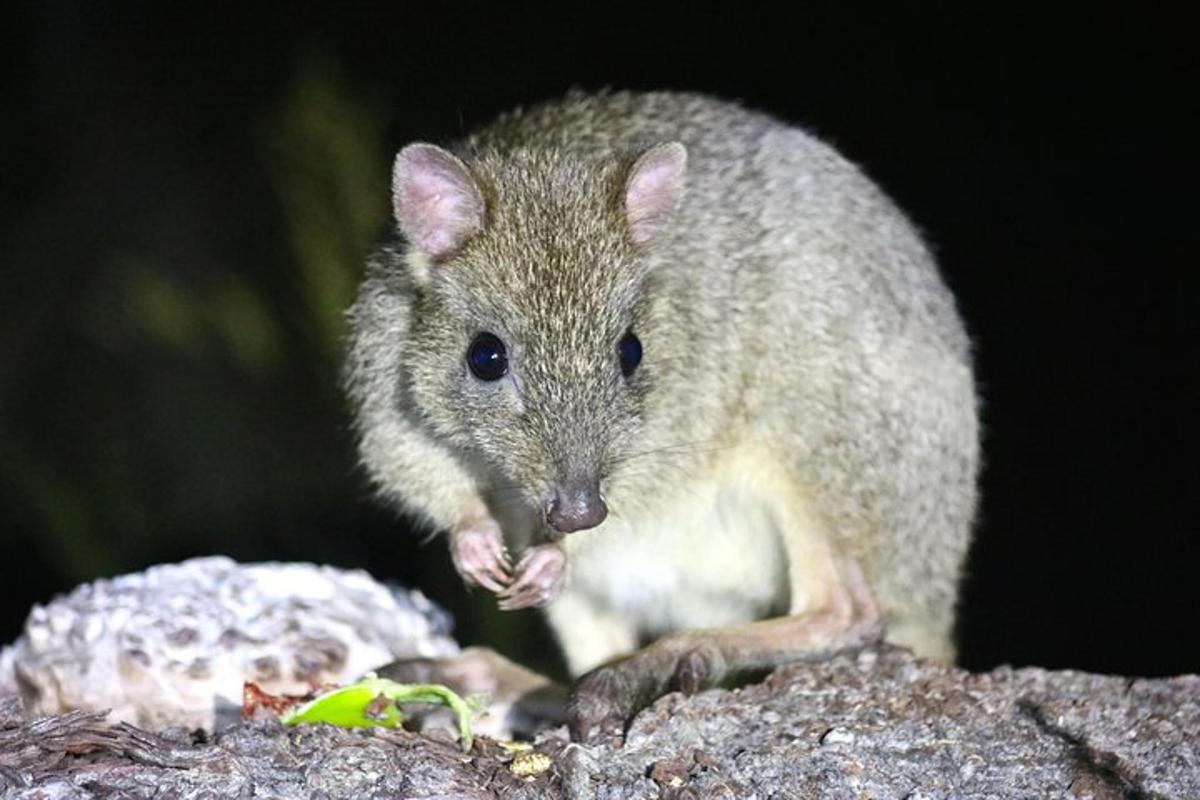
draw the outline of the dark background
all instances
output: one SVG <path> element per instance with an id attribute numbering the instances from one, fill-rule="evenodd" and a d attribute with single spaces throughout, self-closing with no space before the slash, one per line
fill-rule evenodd
<path id="1" fill-rule="evenodd" d="M 775 4 L 743 4 L 716 14 L 681 5 L 667 13 L 604 4 L 591 10 L 397 3 L 314 12 L 287 6 L 228 14 L 213 7 L 189 15 L 166 3 L 41 2 L 9 15 L 4 30 L 0 324 L 0 642 L 16 636 L 29 606 L 84 580 L 214 551 L 245 559 L 304 559 L 358 567 L 421 587 L 458 614 L 460 635 L 544 665 L 548 648 L 533 615 L 505 616 L 460 589 L 440 540 L 424 546 L 390 512 L 374 506 L 354 460 L 337 379 L 342 319 L 365 251 L 387 226 L 390 156 L 407 140 L 450 140 L 511 106 L 560 94 L 570 86 L 695 89 L 735 98 L 808 126 L 866 168 L 929 235 L 976 342 L 987 433 L 982 512 L 961 610 L 961 660 L 974 669 L 1009 662 L 1151 675 L 1199 670 L 1195 564 L 1196 411 L 1197 209 L 1195 129 L 1186 127 L 1199 88 L 1191 29 L 1176 20 L 1130 15 L 847 18 L 797 6 L 786 19 Z"/>

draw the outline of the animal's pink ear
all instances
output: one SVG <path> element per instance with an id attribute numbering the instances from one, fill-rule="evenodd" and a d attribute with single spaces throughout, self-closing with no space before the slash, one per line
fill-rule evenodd
<path id="1" fill-rule="evenodd" d="M 418 143 L 405 146 L 396 157 L 393 174 L 393 200 L 395 217 L 401 230 L 411 245 L 435 259 L 444 258 L 459 250 L 466 241 L 484 229 L 486 212 L 485 203 L 478 185 L 463 162 L 449 152 L 431 144 Z"/>
<path id="2" fill-rule="evenodd" d="M 687 156 L 686 148 L 680 142 L 669 142 L 656 145 L 647 150 L 635 161 L 626 178 L 624 203 L 626 216 L 633 241 L 638 244 L 648 243 L 662 232 L 682 197 Z"/>

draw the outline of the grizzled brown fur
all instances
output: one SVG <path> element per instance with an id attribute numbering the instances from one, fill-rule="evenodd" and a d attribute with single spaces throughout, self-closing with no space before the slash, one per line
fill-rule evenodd
<path id="1" fill-rule="evenodd" d="M 782 614 L 800 622 L 785 635 L 759 626 L 753 639 L 795 654 L 816 643 L 832 645 L 863 619 L 881 622 L 888 638 L 932 657 L 951 658 L 955 597 L 976 503 L 978 426 L 968 338 L 929 253 L 906 218 L 859 170 L 814 137 L 765 115 L 697 94 L 578 94 L 504 117 L 447 152 L 424 144 L 404 150 L 396 168 L 401 239 L 375 253 L 351 316 L 353 336 L 347 376 L 365 464 L 383 495 L 435 528 L 449 530 L 465 576 L 483 558 L 500 586 L 513 576 L 505 555 L 470 547 L 500 528 L 511 547 L 555 548 L 537 568 L 552 577 L 537 587 L 573 670 L 581 673 L 671 631 L 723 629 Z M 596 482 L 609 516 L 595 528 L 560 537 L 546 527 L 546 498 L 574 475 Z M 508 347 L 510 373 L 494 384 L 472 378 L 463 355 L 480 330 L 498 335 Z M 644 343 L 644 361 L 627 379 L 619 370 L 615 346 L 628 329 Z M 721 638 L 724 656 L 743 652 Z M 658 144 L 654 164 L 637 161 Z"/>

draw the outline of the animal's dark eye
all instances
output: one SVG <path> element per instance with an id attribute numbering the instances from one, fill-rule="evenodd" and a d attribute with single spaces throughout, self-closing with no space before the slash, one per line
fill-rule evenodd
<path id="1" fill-rule="evenodd" d="M 478 333 L 471 343 L 467 352 L 467 362 L 472 373 L 478 378 L 485 381 L 497 381 L 507 373 L 507 355 L 504 343 L 496 335 L 486 332 Z"/>
<path id="2" fill-rule="evenodd" d="M 618 353 L 621 369 L 624 376 L 629 377 L 637 368 L 642 358 L 642 346 L 640 340 L 632 331 L 627 331 L 618 344 Z"/>

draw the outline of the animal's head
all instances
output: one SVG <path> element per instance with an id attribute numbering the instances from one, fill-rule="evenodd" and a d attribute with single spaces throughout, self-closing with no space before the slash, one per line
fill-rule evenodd
<path id="1" fill-rule="evenodd" d="M 562 533 L 592 527 L 605 519 L 604 481 L 635 440 L 654 373 L 655 325 L 649 310 L 654 283 L 647 263 L 670 222 L 683 190 L 686 150 L 679 143 L 664 143 L 624 157 L 589 159 L 558 151 L 524 151 L 462 159 L 434 145 L 413 143 L 396 158 L 393 187 L 395 217 L 408 245 L 406 261 L 416 292 L 405 362 L 415 403 L 433 429 L 481 458 L 527 503 L 539 507 L 550 525 Z"/>

